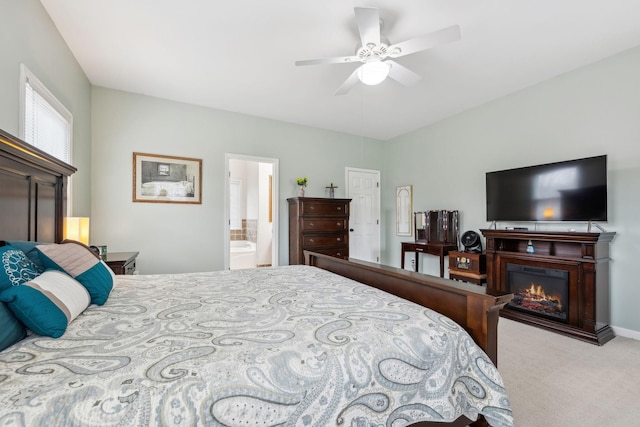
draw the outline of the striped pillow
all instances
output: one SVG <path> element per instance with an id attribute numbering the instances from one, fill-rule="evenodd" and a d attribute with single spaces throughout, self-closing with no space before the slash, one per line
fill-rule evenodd
<path id="1" fill-rule="evenodd" d="M 70 323 L 90 305 L 90 299 L 88 291 L 78 282 L 61 271 L 49 270 L 34 279 L 17 286 L 13 286 L 0 293 L 0 300 L 6 303 L 17 318 L 36 334 L 57 338 L 62 336 Z"/>
<path id="2" fill-rule="evenodd" d="M 40 257 L 45 267 L 51 269 L 61 270 L 65 272 L 82 284 L 88 291 L 91 297 L 91 302 L 98 305 L 102 305 L 106 302 L 113 287 L 113 279 L 108 267 L 100 261 L 99 257 L 86 246 L 81 243 L 72 241 L 67 241 L 60 244 L 50 244 L 37 246 L 37 250 L 40 252 Z"/>

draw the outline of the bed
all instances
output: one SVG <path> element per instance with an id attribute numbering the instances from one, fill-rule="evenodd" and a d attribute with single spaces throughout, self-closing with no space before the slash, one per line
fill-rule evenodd
<path id="1" fill-rule="evenodd" d="M 104 305 L 92 304 L 74 319 L 59 339 L 32 334 L 0 352 L 0 424 L 27 425 L 394 425 L 467 425 L 480 414 L 474 425 L 512 426 L 513 418 L 497 367 L 497 325 L 499 309 L 511 299 L 512 295 L 488 295 L 470 286 L 375 264 L 339 259 L 307 252 L 306 265 L 169 275 L 119 276 Z M 0 239 L 59 243 L 46 248 L 63 247 L 61 226 L 66 178 L 74 170 L 4 133 L 0 133 L 0 202 L 11 209 L 2 209 Z M 10 189 L 8 184 L 25 189 L 22 194 Z"/>

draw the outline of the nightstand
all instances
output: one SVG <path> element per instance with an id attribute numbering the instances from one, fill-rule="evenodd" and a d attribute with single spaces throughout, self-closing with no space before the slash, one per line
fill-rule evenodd
<path id="1" fill-rule="evenodd" d="M 134 274 L 136 267 L 136 258 L 140 252 L 115 252 L 113 253 L 108 253 L 102 258 L 105 263 L 112 269 L 115 274 L 126 275 L 130 275 Z"/>

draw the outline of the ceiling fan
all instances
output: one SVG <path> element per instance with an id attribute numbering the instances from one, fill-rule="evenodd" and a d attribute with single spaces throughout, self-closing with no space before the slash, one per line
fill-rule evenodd
<path id="1" fill-rule="evenodd" d="M 380 83 L 388 77 L 406 86 L 414 84 L 421 79 L 419 75 L 393 60 L 411 54 L 460 39 L 460 29 L 457 24 L 431 33 L 420 36 L 395 44 L 391 44 L 381 36 L 382 21 L 377 8 L 354 7 L 361 43 L 357 46 L 355 55 L 348 56 L 301 60 L 294 62 L 298 66 L 347 63 L 362 63 L 344 82 L 336 91 L 334 95 L 341 95 L 345 94 L 360 81 L 368 85 L 375 85 Z"/>

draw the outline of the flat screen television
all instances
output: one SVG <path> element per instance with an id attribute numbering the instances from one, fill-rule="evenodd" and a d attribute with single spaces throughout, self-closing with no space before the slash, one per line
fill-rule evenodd
<path id="1" fill-rule="evenodd" d="M 488 221 L 607 221 L 607 155 L 586 158 L 486 173 L 486 212 Z"/>

